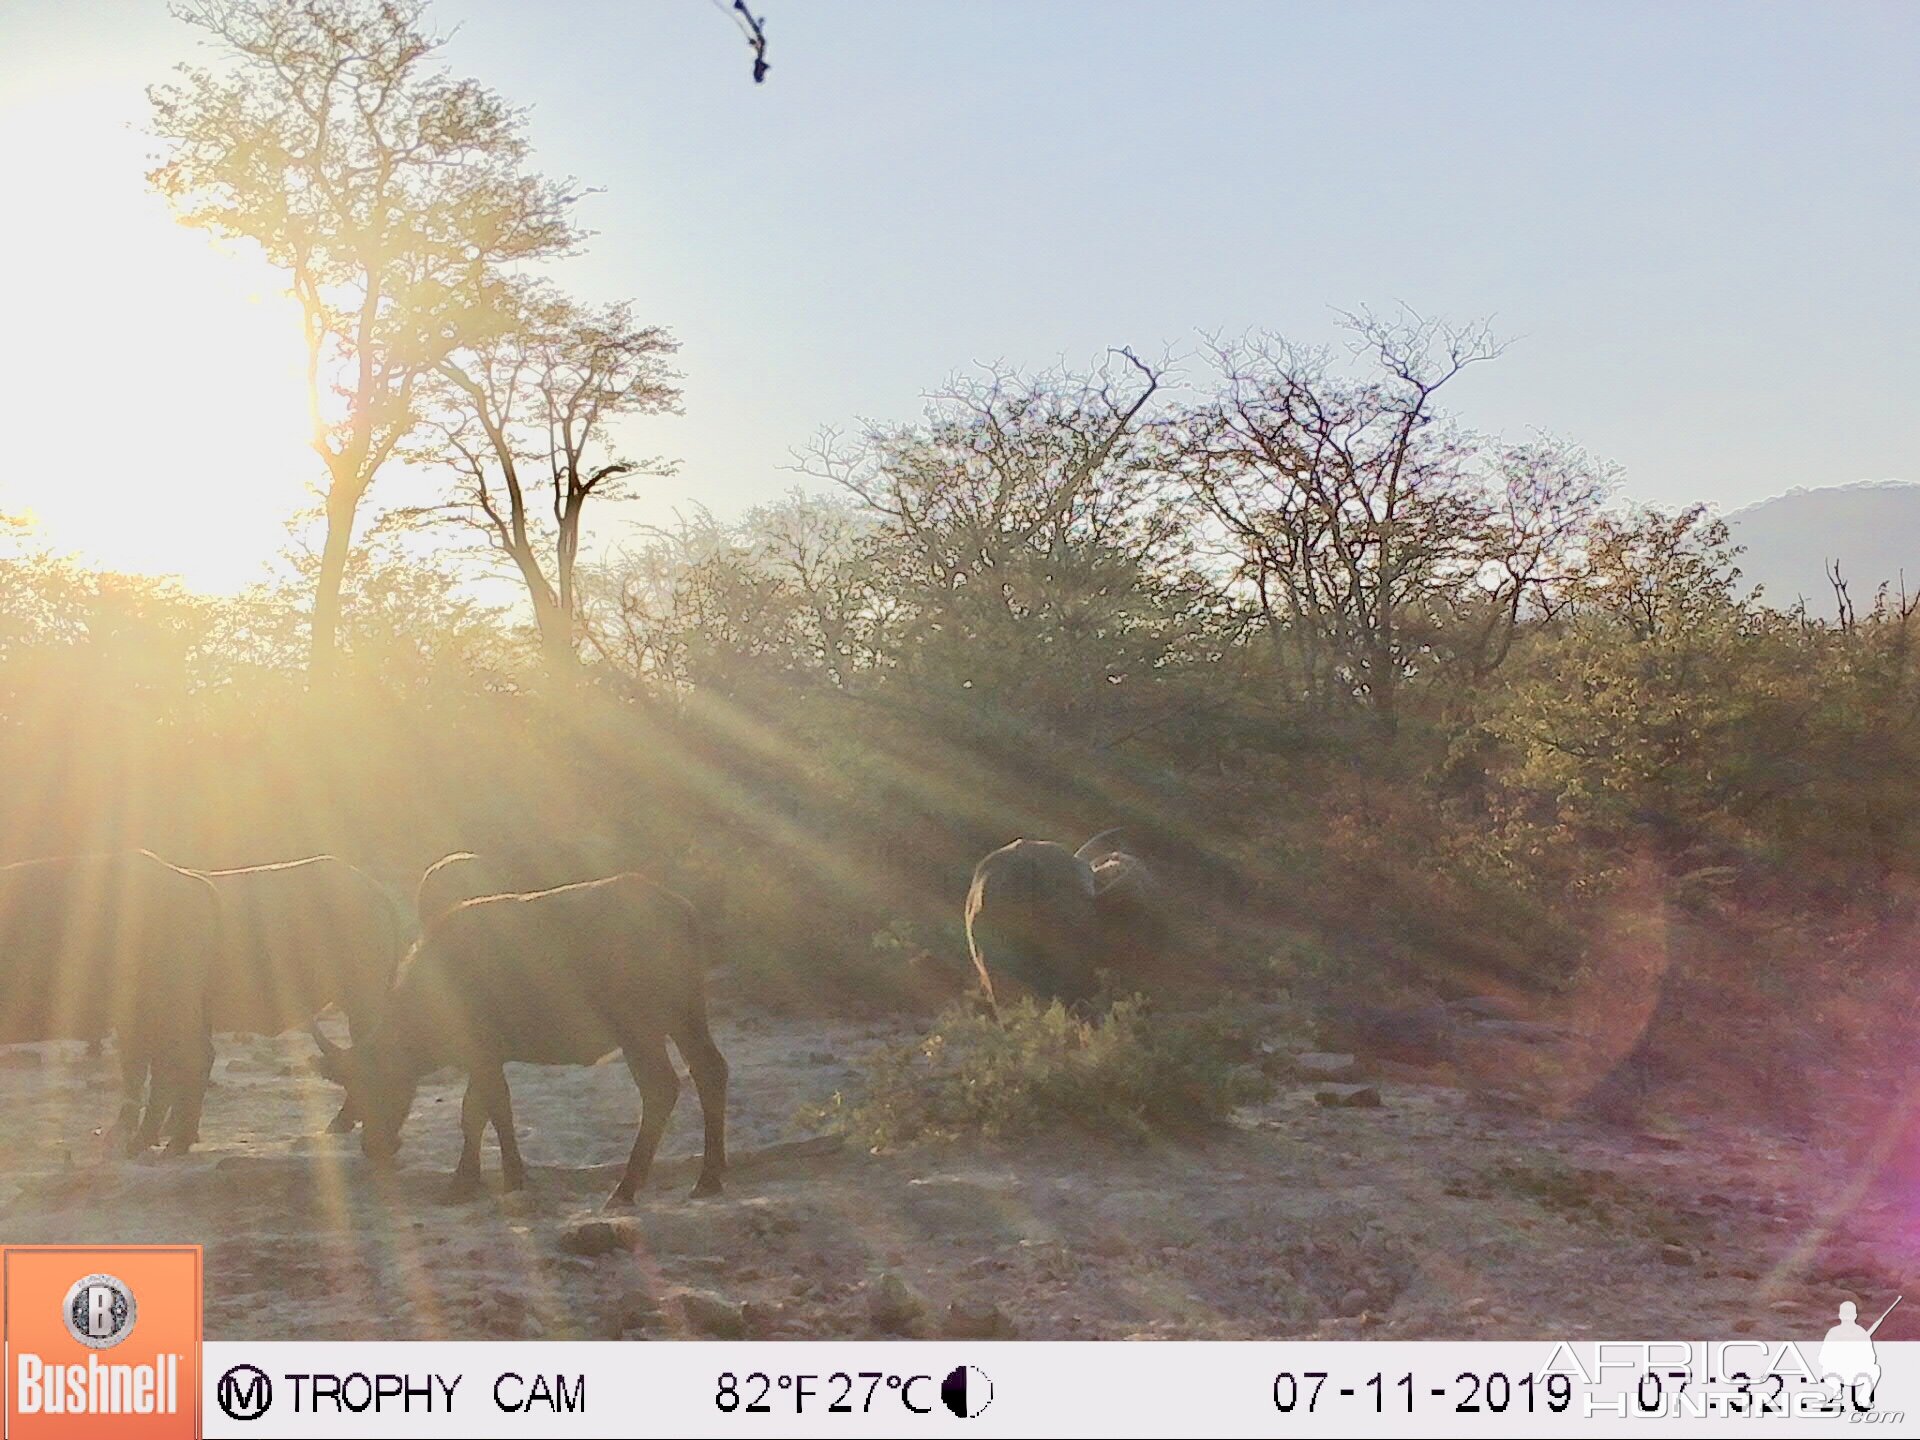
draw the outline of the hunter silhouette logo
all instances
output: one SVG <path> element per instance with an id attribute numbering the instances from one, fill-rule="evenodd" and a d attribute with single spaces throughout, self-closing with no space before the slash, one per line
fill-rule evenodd
<path id="1" fill-rule="evenodd" d="M 181 1440 L 198 1435 L 201 1351 L 201 1252 L 197 1246 L 37 1246 L 0 1248 L 5 1346 L 4 1427 L 7 1440 Z"/>
<path id="2" fill-rule="evenodd" d="M 1827 1331 L 1819 1353 L 1819 1366 L 1822 1378 L 1837 1378 L 1845 1387 L 1861 1387 L 1870 1395 L 1877 1386 L 1881 1374 L 1873 1339 L 1874 1334 L 1904 1297 L 1899 1295 L 1871 1327 L 1859 1326 L 1857 1305 L 1851 1301 L 1842 1302 L 1838 1309 L 1839 1323 Z"/>

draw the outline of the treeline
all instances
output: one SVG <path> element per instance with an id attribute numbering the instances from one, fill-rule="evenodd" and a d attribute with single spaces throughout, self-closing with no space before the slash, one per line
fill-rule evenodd
<path id="1" fill-rule="evenodd" d="M 1179 385 L 1125 351 L 1091 374 L 991 374 L 950 385 L 916 421 L 821 436 L 803 462 L 816 485 L 726 521 L 701 512 L 642 544 L 596 557 L 571 550 L 566 621 L 476 598 L 465 553 L 378 526 L 345 567 L 337 671 L 323 692 L 309 688 L 311 592 L 302 573 L 227 601 L 193 596 L 166 582 L 88 572 L 17 539 L 0 567 L 0 808 L 8 858 L 133 843 L 197 864 L 239 864 L 331 848 L 401 882 L 447 849 L 516 849 L 558 882 L 596 864 L 645 865 L 691 892 L 714 916 L 730 953 L 764 981 L 807 991 L 965 973 L 956 914 L 972 860 L 1016 833 L 1069 838 L 1124 823 L 1169 877 L 1190 919 L 1190 973 L 1257 975 L 1270 964 L 1309 984 L 1359 976 L 1560 986 L 1580 972 L 1609 905 L 1648 893 L 1821 954 L 1826 942 L 1904 914 L 1915 874 L 1920 731 L 1912 601 L 1887 593 L 1826 619 L 1747 596 L 1725 528 L 1702 511 L 1630 511 L 1611 503 L 1609 468 L 1562 442 L 1506 443 L 1475 434 L 1440 404 L 1448 380 L 1496 351 L 1481 333 L 1359 316 L 1348 363 L 1265 339 L 1221 347 Z M 498 456 L 461 473 L 468 486 L 501 483 Z"/>

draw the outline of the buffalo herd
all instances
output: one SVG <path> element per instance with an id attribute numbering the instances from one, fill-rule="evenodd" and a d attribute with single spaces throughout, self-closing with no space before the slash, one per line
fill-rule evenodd
<path id="1" fill-rule="evenodd" d="M 0 1045 L 114 1035 L 122 1090 L 113 1132 L 130 1154 L 161 1144 L 177 1155 L 195 1144 L 218 1031 L 277 1034 L 306 1025 L 320 1049 L 318 1069 L 345 1090 L 333 1130 L 360 1129 L 369 1160 L 390 1160 L 422 1077 L 449 1066 L 467 1075 L 455 1192 L 477 1188 L 484 1130 L 494 1127 L 507 1190 L 525 1185 L 504 1064 L 587 1065 L 621 1052 L 643 1099 L 637 1137 L 609 1204 L 629 1203 L 644 1182 L 680 1090 L 669 1040 L 687 1065 L 704 1114 L 704 1153 L 694 1195 L 718 1194 L 723 1182 L 728 1067 L 709 1029 L 705 988 L 710 956 L 700 918 L 685 899 L 635 872 L 538 889 L 513 864 L 462 851 L 434 863 L 418 882 L 411 914 L 388 886 L 332 855 L 254 867 L 196 871 L 138 850 L 0 865 Z M 1074 850 L 1050 841 L 1014 840 L 978 862 L 965 903 L 966 938 L 985 1002 L 1017 992 L 1086 1005 L 1123 932 L 1138 937 L 1152 887 L 1144 864 L 1110 843 L 1111 831 Z M 330 1041 L 316 1019 L 330 1005 L 345 1015 L 350 1044 Z"/>

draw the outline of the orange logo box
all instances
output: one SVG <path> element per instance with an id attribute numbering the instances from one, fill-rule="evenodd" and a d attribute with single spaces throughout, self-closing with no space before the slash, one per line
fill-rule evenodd
<path id="1" fill-rule="evenodd" d="M 11 1246 L 0 1248 L 0 1327 L 6 1361 L 0 1391 L 5 1440 L 196 1440 L 200 1433 L 202 1317 L 202 1253 L 199 1246 Z"/>

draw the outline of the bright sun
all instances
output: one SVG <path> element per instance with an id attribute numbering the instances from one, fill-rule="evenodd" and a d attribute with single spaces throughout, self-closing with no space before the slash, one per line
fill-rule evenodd
<path id="1" fill-rule="evenodd" d="M 143 181 L 153 143 L 128 124 L 142 114 L 137 91 L 69 88 L 0 107 L 0 132 L 10 136 L 4 270 L 11 333 L 0 351 L 0 392 L 10 418 L 7 463 L 0 467 L 0 514 L 28 515 L 40 542 L 105 568 L 178 576 L 190 589 L 229 593 L 262 576 L 264 564 L 286 543 L 285 520 L 308 504 L 321 467 L 304 442 L 307 423 L 298 312 L 277 273 L 243 251 L 217 249 L 206 234 L 180 227 Z"/>

